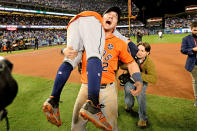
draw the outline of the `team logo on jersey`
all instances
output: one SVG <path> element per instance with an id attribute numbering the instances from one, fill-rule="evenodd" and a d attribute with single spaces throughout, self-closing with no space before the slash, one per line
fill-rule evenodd
<path id="1" fill-rule="evenodd" d="M 113 49 L 113 45 L 112 44 L 108 44 L 108 47 L 106 47 L 110 50 Z"/>

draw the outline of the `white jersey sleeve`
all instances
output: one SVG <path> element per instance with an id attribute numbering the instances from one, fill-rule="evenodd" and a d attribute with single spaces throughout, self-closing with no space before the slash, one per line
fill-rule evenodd
<path id="1" fill-rule="evenodd" d="M 115 29 L 113 33 L 113 35 L 126 42 L 127 43 L 128 38 L 120 34 L 121 33 L 116 30 L 118 29 Z"/>

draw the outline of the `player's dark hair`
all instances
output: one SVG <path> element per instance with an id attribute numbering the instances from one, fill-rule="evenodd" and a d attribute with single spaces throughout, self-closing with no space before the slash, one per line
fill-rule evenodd
<path id="1" fill-rule="evenodd" d="M 150 52 L 151 48 L 150 44 L 146 42 L 140 42 L 137 46 L 141 45 L 145 47 L 145 51 L 148 52 Z"/>
<path id="2" fill-rule="evenodd" d="M 197 21 L 193 21 L 191 24 L 191 28 L 196 27 L 197 27 Z"/>
<path id="3" fill-rule="evenodd" d="M 121 11 L 119 7 L 115 6 L 113 7 L 111 7 L 106 10 L 103 14 L 103 16 L 107 13 L 112 11 L 117 13 L 118 15 L 118 23 L 120 21 Z"/>

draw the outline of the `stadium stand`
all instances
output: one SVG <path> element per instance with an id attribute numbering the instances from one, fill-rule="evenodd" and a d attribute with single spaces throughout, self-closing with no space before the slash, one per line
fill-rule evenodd
<path id="1" fill-rule="evenodd" d="M 10 40 L 12 44 L 19 43 L 24 43 L 24 45 L 32 45 L 25 48 L 33 47 L 35 37 L 39 39 L 39 45 L 42 46 L 51 44 L 52 45 L 61 44 L 66 43 L 66 26 L 69 21 L 71 17 L 66 17 L 54 15 L 47 15 L 42 13 L 38 14 L 34 13 L 28 14 L 24 13 L 0 11 L 0 32 L 4 46 L 6 44 L 5 40 Z M 127 36 L 129 35 L 128 26 L 129 28 L 128 15 L 128 3 L 123 0 L 41 0 L 0 0 L 1 7 L 15 8 L 20 9 L 28 9 L 44 12 L 49 11 L 51 12 L 68 13 L 76 14 L 82 11 L 88 10 L 92 10 L 100 13 L 101 15 L 109 6 L 119 6 L 122 11 L 122 18 L 118 24 L 117 28 L 123 35 Z M 138 18 L 136 19 L 131 19 L 130 23 L 131 25 L 131 30 L 130 35 L 134 37 L 139 30 L 143 35 L 150 35 L 157 34 L 160 29 L 165 33 L 164 29 L 168 31 L 165 32 L 169 33 L 174 32 L 168 29 L 174 29 L 189 28 L 190 22 L 196 20 L 197 20 L 196 16 L 191 16 L 187 13 L 182 17 L 177 16 L 173 17 L 166 17 L 162 19 L 162 22 L 155 22 L 145 23 L 141 22 Z M 137 16 L 140 10 L 133 2 L 132 5 L 132 15 Z M 9 29 L 2 26 L 11 26 Z M 53 28 L 53 30 L 51 30 L 53 26 L 57 26 L 57 28 Z M 38 26 L 32 28 L 31 26 Z M 13 26 L 17 26 L 13 28 Z"/>
<path id="2" fill-rule="evenodd" d="M 30 17 L 19 15 L 0 15 L 0 25 L 57 25 L 55 26 L 60 25 L 68 25 L 66 24 L 70 21 L 68 19 L 54 18 L 45 17 L 33 16 L 28 16 Z"/>
<path id="3" fill-rule="evenodd" d="M 197 17 L 191 17 L 189 14 L 187 18 L 183 18 L 177 17 L 169 18 L 165 19 L 165 28 L 168 29 L 176 29 L 185 28 L 189 28 L 190 27 L 190 23 L 193 21 L 196 21 L 197 19 Z"/>
<path id="4" fill-rule="evenodd" d="M 0 16 L 0 25 L 13 25 L 20 26 L 20 28 L 14 29 L 13 30 L 15 31 L 8 31 L 8 29 L 1 29 L 0 33 L 2 33 L 3 40 L 4 42 L 2 43 L 6 44 L 6 40 L 12 41 L 10 42 L 14 44 L 21 41 L 21 38 L 24 44 L 27 43 L 31 45 L 33 45 L 35 36 L 36 37 L 38 37 L 41 46 L 44 45 L 48 45 L 49 43 L 49 38 L 52 42 L 53 44 L 51 45 L 57 44 L 61 44 L 66 42 L 65 35 L 66 37 L 66 33 L 65 29 L 53 30 L 52 31 L 47 28 L 43 29 L 40 29 L 40 27 L 31 29 L 30 30 L 29 26 L 39 25 L 37 26 L 66 26 L 69 20 L 64 18 L 53 16 L 53 17 L 45 15 L 40 16 L 36 14 L 28 15 L 24 13 L 20 14 L 21 13 L 7 12 L 5 13 L 1 13 Z M 39 10 L 43 11 L 62 12 L 67 13 L 71 12 L 76 14 L 77 13 L 81 11 L 90 10 L 96 11 L 102 14 L 108 7 L 113 6 L 117 6 L 121 7 L 122 11 L 122 17 L 127 16 L 128 12 L 128 7 L 127 3 L 123 0 L 113 0 L 115 1 L 109 0 L 85 0 L 87 1 L 79 0 L 45 0 L 39 1 L 41 0 L 0 0 L 0 3 L 2 7 L 14 8 L 23 9 Z M 137 13 L 139 10 L 135 4 L 133 2 L 132 7 L 132 12 L 137 15 Z M 131 21 L 134 26 L 138 25 L 142 25 L 141 21 Z M 128 25 L 128 21 L 127 20 L 123 20 L 118 24 L 121 25 Z M 26 26 L 25 29 L 22 29 L 21 26 Z M 126 32 L 125 30 L 124 34 L 128 34 L 127 30 Z M 59 35 L 61 37 L 55 37 Z"/>
<path id="5" fill-rule="evenodd" d="M 21 30 L 17 31 L 0 31 L 2 41 L 3 45 L 6 45 L 6 42 L 9 40 L 13 46 L 13 50 L 25 49 L 29 48 L 33 48 L 35 40 L 35 38 L 38 38 L 39 42 L 39 46 L 48 46 L 60 44 L 65 44 L 66 40 L 66 31 L 62 31 L 48 30 Z"/>
<path id="6" fill-rule="evenodd" d="M 30 8 L 30 6 L 34 6 L 34 8 L 41 8 L 49 10 L 53 8 L 53 9 L 55 8 L 56 10 L 60 9 L 63 11 L 75 12 L 76 13 L 86 10 L 93 10 L 98 12 L 101 13 L 105 11 L 107 7 L 114 6 L 118 6 L 121 8 L 122 12 L 127 13 L 128 11 L 128 7 L 127 2 L 126 2 L 123 0 L 41 0 L 43 1 L 37 0 L 0 0 L 0 2 L 2 1 L 4 5 L 14 6 L 16 7 L 20 7 L 27 4 L 29 5 L 25 7 L 27 8 Z M 132 9 L 134 13 L 139 10 L 135 4 L 132 4 Z M 32 10 L 32 7 L 31 8 Z"/>

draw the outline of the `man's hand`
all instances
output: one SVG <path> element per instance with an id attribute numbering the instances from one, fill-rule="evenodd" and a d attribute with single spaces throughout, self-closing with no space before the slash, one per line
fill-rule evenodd
<path id="1" fill-rule="evenodd" d="M 197 51 L 197 47 L 195 47 L 191 50 L 196 51 Z"/>
<path id="2" fill-rule="evenodd" d="M 72 46 L 69 46 L 63 50 L 63 52 L 66 58 L 73 60 L 77 55 L 79 53 L 77 51 L 73 50 Z"/>
<path id="3" fill-rule="evenodd" d="M 131 89 L 130 91 L 133 96 L 137 96 L 141 93 L 143 85 L 140 81 L 138 81 L 134 83 L 134 85 L 136 88 L 136 90 Z"/>

